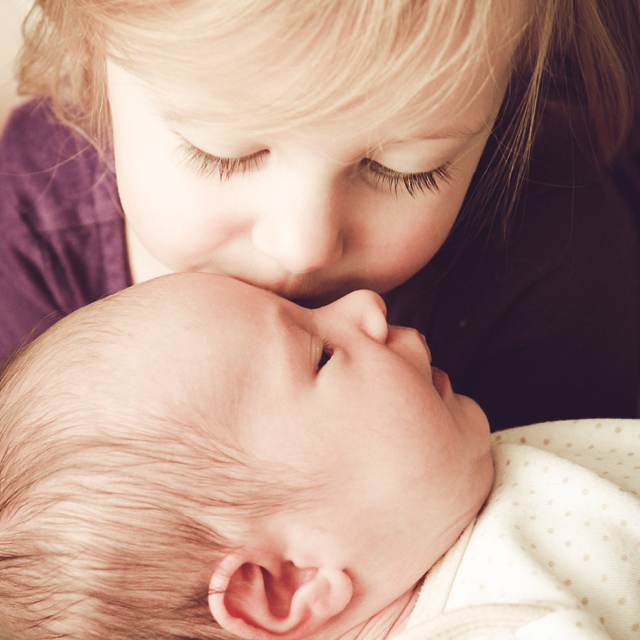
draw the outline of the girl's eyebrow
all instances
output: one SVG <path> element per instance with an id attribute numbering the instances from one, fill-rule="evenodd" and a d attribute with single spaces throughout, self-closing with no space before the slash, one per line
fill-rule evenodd
<path id="1" fill-rule="evenodd" d="M 169 125 L 187 126 L 200 125 L 208 121 L 208 119 L 204 113 L 198 113 L 195 111 L 169 104 L 165 103 L 157 103 L 158 112 L 161 118 Z"/>
<path id="2" fill-rule="evenodd" d="M 426 131 L 418 131 L 414 134 L 409 134 L 388 140 L 392 144 L 422 140 L 444 140 L 458 138 L 472 138 L 492 128 L 485 120 L 479 123 L 475 122 L 470 125 L 461 124 L 445 128 Z M 203 114 L 198 114 L 192 110 L 179 107 L 165 102 L 157 105 L 161 116 L 168 124 L 183 125 L 196 125 L 205 123 L 209 119 Z"/>
<path id="3" fill-rule="evenodd" d="M 167 126 L 179 128 L 182 127 L 190 127 L 202 125 L 203 121 L 192 115 L 182 114 L 172 110 L 168 111 L 163 110 L 160 113 L 161 118 Z"/>
<path id="4" fill-rule="evenodd" d="M 483 122 L 479 127 L 453 127 L 449 129 L 443 129 L 427 132 L 422 132 L 415 135 L 392 139 L 386 144 L 400 144 L 409 142 L 424 141 L 432 141 L 456 139 L 469 139 L 477 136 L 490 130 L 491 128 L 488 124 Z"/>

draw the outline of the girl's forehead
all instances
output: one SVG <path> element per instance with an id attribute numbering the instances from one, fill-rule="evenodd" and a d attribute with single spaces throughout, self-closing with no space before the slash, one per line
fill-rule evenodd
<path id="1" fill-rule="evenodd" d="M 289 81 L 280 74 L 264 73 L 260 79 L 244 83 L 216 81 L 190 83 L 184 80 L 141 79 L 141 85 L 157 111 L 167 122 L 178 125 L 181 129 L 223 131 L 251 137 L 278 135 L 294 131 L 345 135 L 360 139 L 365 134 L 372 135 L 372 145 L 382 141 L 376 134 L 384 131 L 382 138 L 392 143 L 419 138 L 434 138 L 469 137 L 491 126 L 504 96 L 510 73 L 509 61 L 503 60 L 492 67 L 481 66 L 468 74 L 464 81 L 452 86 L 438 78 L 425 86 L 371 86 L 364 95 L 345 102 L 338 95 L 314 102 L 313 97 L 296 95 L 289 85 Z"/>
<path id="2" fill-rule="evenodd" d="M 436 150 L 455 149 L 480 136 L 488 135 L 499 109 L 504 93 L 504 88 L 485 85 L 466 100 L 456 97 L 430 110 L 422 109 L 419 105 L 409 104 L 399 111 L 390 114 L 378 109 L 339 112 L 330 117 L 309 118 L 301 122 L 285 121 L 276 126 L 270 127 L 248 116 L 244 119 L 228 121 L 223 114 L 208 111 L 199 116 L 183 111 L 176 111 L 173 104 L 167 110 L 164 105 L 157 105 L 168 127 L 173 128 L 192 142 L 216 149 L 231 149 L 232 156 L 237 148 L 249 148 L 256 143 L 268 145 L 298 145 L 335 158 L 348 157 L 353 149 L 368 153 L 378 148 L 388 150 L 395 149 L 418 154 L 428 147 L 434 154 Z"/>
<path id="3" fill-rule="evenodd" d="M 378 25 L 380 33 L 372 33 L 365 17 L 347 34 L 345 20 L 336 26 L 337 18 L 319 17 L 316 22 L 326 21 L 326 29 L 304 22 L 294 31 L 267 14 L 234 29 L 230 28 L 216 35 L 212 25 L 204 22 L 188 42 L 181 42 L 177 31 L 174 48 L 170 37 L 162 48 L 145 41 L 144 32 L 137 30 L 136 50 L 129 50 L 125 36 L 115 48 L 115 59 L 144 79 L 172 119 L 207 122 L 218 121 L 230 126 L 266 131 L 336 119 L 352 120 L 352 126 L 380 122 L 402 113 L 404 118 L 420 120 L 425 114 L 444 107 L 450 112 L 468 103 L 478 89 L 488 83 L 501 86 L 509 76 L 512 57 L 522 29 L 522 20 L 513 19 L 499 29 L 491 28 L 491 11 L 470 10 L 471 5 L 492 3 L 464 3 L 449 0 L 454 8 L 440 12 L 423 9 L 441 2 L 398 3 L 423 7 L 422 13 L 405 11 L 405 21 L 413 17 L 415 24 L 402 23 L 399 11 L 393 27 Z M 179 56 L 173 55 L 178 45 L 181 52 Z"/>

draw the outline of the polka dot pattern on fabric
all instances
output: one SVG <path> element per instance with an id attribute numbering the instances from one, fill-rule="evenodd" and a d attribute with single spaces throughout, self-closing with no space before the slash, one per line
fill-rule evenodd
<path id="1" fill-rule="evenodd" d="M 494 489 L 478 518 L 458 572 L 461 581 L 454 581 L 447 603 L 447 608 L 502 602 L 517 604 L 536 602 L 553 602 L 562 607 L 584 611 L 612 638 L 640 638 L 640 550 L 640 464 L 640 421 L 610 420 L 583 420 L 540 424 L 503 431 L 492 436 L 495 471 Z"/>

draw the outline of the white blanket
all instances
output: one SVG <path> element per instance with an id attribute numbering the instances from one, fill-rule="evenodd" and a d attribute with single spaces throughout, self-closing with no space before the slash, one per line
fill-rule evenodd
<path id="1" fill-rule="evenodd" d="M 496 472 L 493 489 L 483 509 L 450 551 L 428 572 L 402 640 L 493 639 L 543 640 L 640 639 L 640 420 L 585 420 L 539 424 L 497 433 L 492 436 Z"/>

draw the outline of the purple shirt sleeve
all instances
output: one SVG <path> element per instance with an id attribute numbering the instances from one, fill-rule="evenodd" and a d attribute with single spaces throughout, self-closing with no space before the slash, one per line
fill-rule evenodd
<path id="1" fill-rule="evenodd" d="M 34 337 L 65 315 L 80 307 L 131 285 L 122 216 L 114 176 L 90 144 L 58 122 L 45 101 L 30 101 L 13 112 L 0 141 L 0 360 L 27 336 Z"/>

